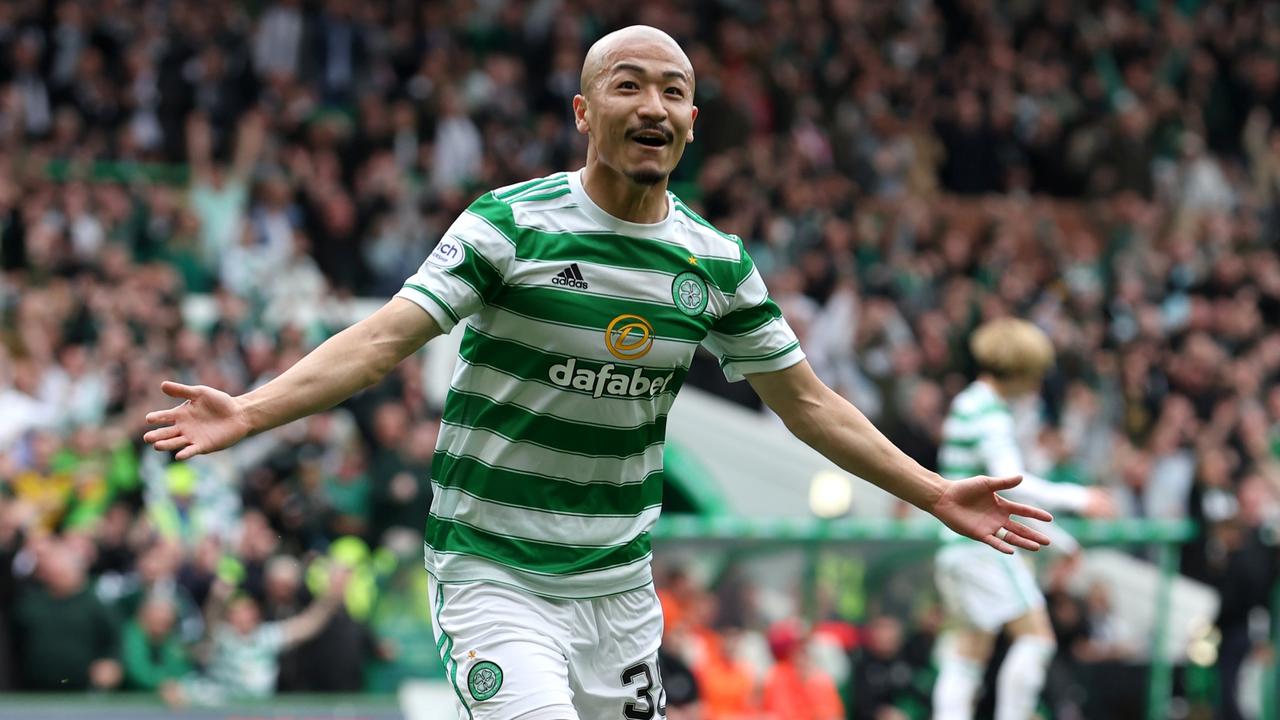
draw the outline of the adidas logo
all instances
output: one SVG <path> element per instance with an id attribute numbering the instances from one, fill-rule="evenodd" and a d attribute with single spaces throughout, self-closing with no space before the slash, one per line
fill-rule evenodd
<path id="1" fill-rule="evenodd" d="M 588 289 L 588 284 L 585 280 L 579 268 L 578 264 L 574 263 L 554 276 L 551 281 L 553 284 L 580 289 Z"/>

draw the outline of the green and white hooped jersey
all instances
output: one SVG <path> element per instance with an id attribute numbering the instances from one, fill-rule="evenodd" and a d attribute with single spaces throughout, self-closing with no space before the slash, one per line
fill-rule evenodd
<path id="1" fill-rule="evenodd" d="M 1012 452 L 1017 453 L 1013 416 L 1007 403 L 986 383 L 975 381 L 953 399 L 943 426 L 938 462 L 939 474 L 948 479 L 956 480 L 979 475 L 993 475 L 992 460 L 989 456 L 993 447 L 1005 448 Z M 944 540 L 959 541 L 967 539 L 944 527 Z M 1021 459 L 1010 459 L 1016 464 L 1021 464 Z"/>
<path id="2" fill-rule="evenodd" d="M 651 583 L 649 533 L 660 511 L 665 420 L 700 343 L 716 354 L 728 379 L 789 367 L 805 357 L 738 238 L 719 232 L 669 192 L 669 217 L 656 224 L 631 224 L 608 215 L 586 196 L 578 173 L 562 173 L 484 194 L 462 214 L 397 296 L 419 304 L 447 331 L 469 317 L 444 411 L 432 472 L 434 497 L 425 532 L 426 565 L 440 582 L 491 581 L 554 597 L 583 598 L 624 592 Z"/>

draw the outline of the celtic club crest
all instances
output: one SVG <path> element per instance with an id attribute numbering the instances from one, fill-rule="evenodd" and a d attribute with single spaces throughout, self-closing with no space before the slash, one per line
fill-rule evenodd
<path id="1" fill-rule="evenodd" d="M 477 701 L 488 700 L 498 693 L 503 683 L 503 671 L 497 664 L 489 661 L 479 661 L 469 671 L 467 679 L 468 689 L 473 698 Z"/>
<path id="2" fill-rule="evenodd" d="M 705 310 L 708 300 L 708 293 L 706 284 L 700 275 L 694 272 L 682 272 L 673 278 L 672 291 L 672 296 L 675 306 L 686 315 L 693 316 L 699 315 Z"/>

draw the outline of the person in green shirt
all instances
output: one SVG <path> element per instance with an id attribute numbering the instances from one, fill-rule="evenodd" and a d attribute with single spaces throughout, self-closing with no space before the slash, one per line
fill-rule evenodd
<path id="1" fill-rule="evenodd" d="M 115 617 L 95 595 L 88 583 L 85 560 L 62 540 L 46 539 L 36 550 L 36 576 L 38 583 L 23 589 L 14 609 L 14 628 L 19 651 L 17 655 L 21 687 L 28 690 L 54 691 L 79 690 L 90 688 L 109 689 L 118 685 L 121 679 L 121 668 L 116 657 L 118 649 L 118 629 Z"/>
<path id="2" fill-rule="evenodd" d="M 173 599 L 160 594 L 151 594 L 146 599 L 135 617 L 127 622 L 122 633 L 122 655 L 126 688 L 138 690 L 157 690 L 165 681 L 179 678 L 191 671 L 191 666 L 176 627 L 177 608 Z"/>

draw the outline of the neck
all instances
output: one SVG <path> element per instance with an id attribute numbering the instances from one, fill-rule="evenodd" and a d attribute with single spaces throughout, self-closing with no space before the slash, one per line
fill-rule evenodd
<path id="1" fill-rule="evenodd" d="M 977 378 L 993 389 L 1002 400 L 1008 401 L 1011 397 L 1010 389 L 1007 384 L 1000 381 L 993 375 L 985 373 Z"/>
<path id="2" fill-rule="evenodd" d="M 49 595 L 56 599 L 65 599 L 74 596 L 79 592 L 80 588 L 79 586 L 74 587 L 58 586 L 48 586 L 47 589 Z"/>
<path id="3" fill-rule="evenodd" d="M 583 188 L 592 201 L 609 215 L 624 221 L 641 224 L 659 223 L 667 217 L 669 210 L 666 194 L 668 182 L 665 178 L 651 185 L 639 184 L 600 161 L 593 149 L 589 149 L 587 160 L 582 176 Z"/>

